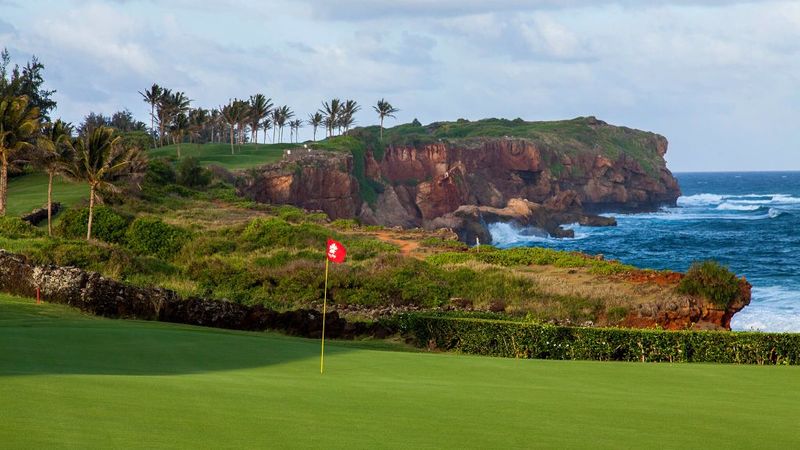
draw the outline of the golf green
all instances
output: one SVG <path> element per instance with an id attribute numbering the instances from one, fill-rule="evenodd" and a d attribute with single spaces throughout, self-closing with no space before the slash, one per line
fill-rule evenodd
<path id="1" fill-rule="evenodd" d="M 48 175 L 41 173 L 36 173 L 10 179 L 8 186 L 8 215 L 17 216 L 28 213 L 35 209 L 45 207 L 47 200 Z M 61 202 L 63 206 L 69 206 L 83 199 L 88 199 L 89 189 L 87 184 L 67 181 L 59 177 L 55 177 L 53 188 L 53 202 Z"/>
<path id="2" fill-rule="evenodd" d="M 234 145 L 235 154 L 231 154 L 231 144 L 219 143 L 209 143 L 205 144 L 181 144 L 181 157 L 196 157 L 201 164 L 216 164 L 232 170 L 259 166 L 280 160 L 283 156 L 285 150 L 296 148 L 298 144 L 252 144 Z M 147 155 L 151 158 L 164 157 L 177 157 L 177 144 L 149 150 Z"/>
<path id="3" fill-rule="evenodd" d="M 319 375 L 319 342 L 268 333 L 247 333 L 160 323 L 101 319 L 87 316 L 63 306 L 44 304 L 0 294 L 0 448 L 144 448 L 167 447 L 190 448 L 565 448 L 797 448 L 800 444 L 800 368 L 694 364 L 655 364 L 520 360 L 402 351 L 407 348 L 382 342 L 327 342 L 325 375 Z"/>

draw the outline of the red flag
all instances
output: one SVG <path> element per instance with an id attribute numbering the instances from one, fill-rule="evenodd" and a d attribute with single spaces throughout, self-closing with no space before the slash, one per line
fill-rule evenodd
<path id="1" fill-rule="evenodd" d="M 345 261 L 346 255 L 346 250 L 344 246 L 340 243 L 336 241 L 329 238 L 327 242 L 327 258 L 332 262 L 337 263 L 341 263 Z"/>

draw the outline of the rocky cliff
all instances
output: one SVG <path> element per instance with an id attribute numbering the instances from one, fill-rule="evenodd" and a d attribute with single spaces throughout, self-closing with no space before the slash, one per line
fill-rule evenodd
<path id="1" fill-rule="evenodd" d="M 435 123 L 426 127 L 410 124 L 387 130 L 383 141 L 376 139 L 374 127 L 354 130 L 347 136 L 339 137 L 334 150 L 330 141 L 315 145 L 316 150 L 303 151 L 246 178 L 240 186 L 243 193 L 258 201 L 293 204 L 312 209 L 322 209 L 333 218 L 357 217 L 366 223 L 408 227 L 437 227 L 437 221 L 465 206 L 506 208 L 513 198 L 544 205 L 549 211 L 577 213 L 628 210 L 651 210 L 663 205 L 674 205 L 680 193 L 677 182 L 666 166 L 664 158 L 667 148 L 667 139 L 657 134 L 614 126 L 591 117 L 559 122 L 530 122 L 493 119 L 475 122 Z"/>

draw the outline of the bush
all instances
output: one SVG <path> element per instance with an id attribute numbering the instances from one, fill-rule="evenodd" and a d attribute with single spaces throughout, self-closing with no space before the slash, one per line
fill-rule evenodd
<path id="1" fill-rule="evenodd" d="M 146 174 L 145 172 L 144 183 L 158 186 L 162 186 L 176 182 L 176 173 L 171 163 L 163 158 L 149 160 Z"/>
<path id="2" fill-rule="evenodd" d="M 110 243 L 124 243 L 126 232 L 130 222 L 130 218 L 122 215 L 110 208 L 105 206 L 95 206 L 93 216 L 92 237 Z M 87 232 L 89 212 L 88 208 L 80 209 L 69 209 L 64 213 L 62 218 L 56 228 L 57 233 L 64 237 L 71 238 L 84 238 Z"/>
<path id="3" fill-rule="evenodd" d="M 202 188 L 208 186 L 211 181 L 211 172 L 200 164 L 199 159 L 192 157 L 186 157 L 181 160 L 177 168 L 177 183 L 183 186 L 191 188 Z"/>
<path id="4" fill-rule="evenodd" d="M 737 298 L 741 291 L 740 283 L 736 275 L 727 268 L 714 261 L 693 262 L 685 277 L 681 280 L 677 288 L 678 292 L 691 295 L 698 295 L 704 297 L 717 307 L 726 308 Z"/>
<path id="5" fill-rule="evenodd" d="M 455 250 L 467 250 L 468 246 L 464 243 L 460 241 L 454 240 L 447 240 L 440 238 L 435 237 L 432 237 L 421 240 L 421 245 L 425 247 L 436 248 L 441 248 Z"/>
<path id="6" fill-rule="evenodd" d="M 167 259 L 175 255 L 183 246 L 188 239 L 188 232 L 175 226 L 169 225 L 154 217 L 140 217 L 133 221 L 126 235 L 128 247 L 136 252 L 148 255 L 152 255 Z"/>
<path id="7" fill-rule="evenodd" d="M 281 219 L 273 218 L 267 219 L 259 218 L 250 222 L 241 235 L 242 240 L 252 245 L 262 248 L 280 247 L 301 248 L 307 247 L 324 249 L 327 238 L 330 234 L 328 230 L 318 225 L 305 223 L 297 225 L 293 225 Z"/>
<path id="8" fill-rule="evenodd" d="M 643 330 L 629 329 L 567 327 L 533 323 L 440 317 L 406 313 L 395 319 L 400 331 L 412 335 L 420 346 L 428 346 L 474 354 L 505 357 L 578 360 L 661 362 L 699 362 L 753 364 L 800 364 L 800 334 L 736 332 Z"/>
<path id="9" fill-rule="evenodd" d="M 531 248 L 516 248 L 500 250 L 490 246 L 480 246 L 480 250 L 473 247 L 469 252 L 454 252 L 435 254 L 426 259 L 435 265 L 460 264 L 471 260 L 506 267 L 537 265 L 550 265 L 567 268 L 588 267 L 592 273 L 607 275 L 628 272 L 636 269 L 631 266 L 622 264 L 616 261 L 608 261 L 596 258 L 577 252 L 569 252 L 537 247 Z"/>
<path id="10" fill-rule="evenodd" d="M 16 239 L 40 236 L 42 232 L 29 223 L 17 217 L 3 216 L 5 217 L 0 217 L 0 236 L 7 238 Z"/>

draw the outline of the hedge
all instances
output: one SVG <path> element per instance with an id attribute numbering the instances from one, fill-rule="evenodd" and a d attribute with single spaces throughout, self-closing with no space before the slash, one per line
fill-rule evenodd
<path id="1" fill-rule="evenodd" d="M 524 358 L 575 360 L 661 362 L 690 362 L 800 365 L 800 334 L 745 332 L 685 331 L 568 327 L 534 323 L 479 319 L 458 318 L 413 314 L 405 314 L 397 318 L 397 325 L 401 332 L 412 335 L 419 345 L 479 355 Z"/>

